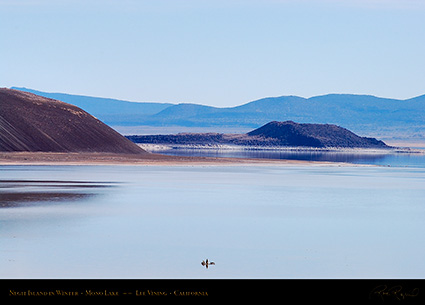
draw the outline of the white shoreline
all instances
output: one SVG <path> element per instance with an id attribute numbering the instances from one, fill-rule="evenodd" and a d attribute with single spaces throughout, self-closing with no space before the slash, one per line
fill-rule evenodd
<path id="1" fill-rule="evenodd" d="M 152 153 L 159 153 L 163 151 L 174 150 L 204 150 L 227 151 L 262 151 L 285 152 L 318 152 L 341 153 L 370 154 L 395 154 L 402 153 L 425 154 L 425 150 L 405 148 L 388 148 L 384 149 L 370 148 L 352 148 L 330 147 L 321 148 L 313 147 L 298 147 L 276 146 L 250 146 L 234 145 L 212 144 L 172 144 L 168 145 L 164 144 L 155 144 L 137 143 L 138 146 Z"/>
<path id="2" fill-rule="evenodd" d="M 153 154 L 130 155 L 103 153 L 58 153 L 36 152 L 7 152 L 5 153 L 0 153 L 0 165 L 96 165 L 119 165 L 142 166 L 238 166 L 317 166 L 340 167 L 375 167 L 380 165 L 356 164 L 341 162 L 312 161 L 296 160 L 270 159 L 241 158 L 191 157 L 165 156 L 167 155 Z"/>

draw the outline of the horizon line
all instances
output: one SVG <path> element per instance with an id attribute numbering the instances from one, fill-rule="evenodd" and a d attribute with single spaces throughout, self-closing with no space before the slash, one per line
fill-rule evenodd
<path id="1" fill-rule="evenodd" d="M 307 100 L 315 98 L 335 95 L 336 96 L 355 96 L 372 97 L 382 99 L 401 101 L 406 101 L 425 96 L 425 94 L 422 94 L 408 98 L 403 99 L 379 96 L 371 94 L 351 93 L 330 93 L 315 95 L 307 97 L 296 95 L 291 94 L 287 95 L 271 96 L 267 96 L 251 100 L 245 103 L 233 106 L 215 106 L 197 103 L 187 102 L 178 102 L 174 103 L 172 102 L 150 101 L 138 101 L 126 100 L 118 98 L 109 97 L 95 96 L 83 94 L 77 94 L 61 92 L 50 92 L 24 87 L 12 86 L 7 89 L 18 90 L 22 91 L 25 90 L 29 90 L 42 93 L 53 94 L 62 94 L 66 95 L 93 98 L 107 99 L 121 102 L 140 103 L 170 104 L 171 106 L 186 105 L 196 105 L 215 108 L 234 108 L 242 106 L 258 101 L 266 99 L 273 99 L 289 97 L 301 98 L 302 99 Z"/>

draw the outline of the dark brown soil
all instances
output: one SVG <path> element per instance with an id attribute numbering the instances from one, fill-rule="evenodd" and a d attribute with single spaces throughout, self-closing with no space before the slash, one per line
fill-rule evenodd
<path id="1" fill-rule="evenodd" d="M 0 88 L 0 151 L 7 152 L 94 152 L 129 154 L 147 154 L 145 151 L 102 122 L 80 108 L 63 102 L 16 90 Z"/>

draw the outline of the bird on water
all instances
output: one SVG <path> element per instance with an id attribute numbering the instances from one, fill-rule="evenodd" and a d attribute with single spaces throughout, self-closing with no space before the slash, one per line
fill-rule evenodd
<path id="1" fill-rule="evenodd" d="M 210 262 L 207 258 L 206 261 L 203 261 L 202 260 L 201 265 L 206 267 L 208 270 L 208 266 L 211 265 L 215 265 L 215 262 Z"/>

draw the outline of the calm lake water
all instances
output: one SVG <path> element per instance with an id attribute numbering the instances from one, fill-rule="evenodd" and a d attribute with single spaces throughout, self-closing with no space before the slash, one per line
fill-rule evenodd
<path id="1" fill-rule="evenodd" d="M 425 150 L 416 150 L 420 153 L 382 153 L 376 152 L 370 153 L 360 152 L 356 153 L 350 152 L 331 152 L 309 151 L 295 151 L 261 150 L 243 150 L 209 149 L 180 149 L 175 149 L 161 150 L 160 153 L 169 155 L 182 156 L 213 157 L 242 158 L 280 159 L 293 160 L 316 161 L 339 162 L 344 162 L 356 164 L 364 164 L 390 166 L 403 167 L 420 167 L 425 168 Z"/>
<path id="2" fill-rule="evenodd" d="M 424 278 L 425 270 L 425 168 L 307 166 L 0 166 L 0 278 L 313 278 Z M 217 264 L 207 269 L 199 263 L 207 257 Z"/>

